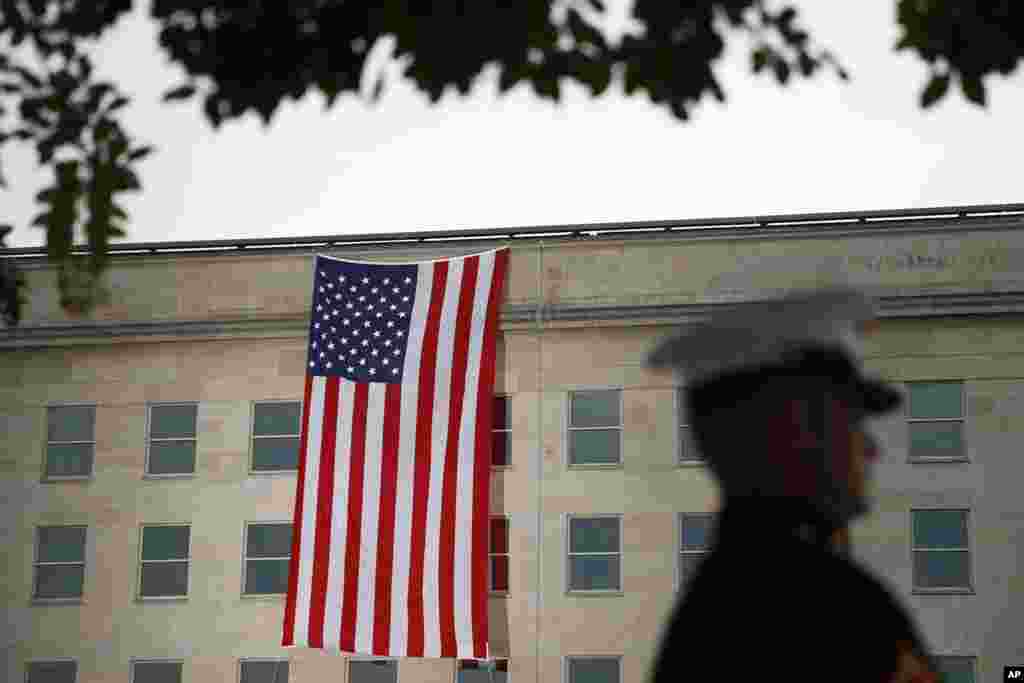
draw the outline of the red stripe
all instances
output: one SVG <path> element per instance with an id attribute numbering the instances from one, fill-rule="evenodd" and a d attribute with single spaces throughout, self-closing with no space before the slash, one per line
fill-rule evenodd
<path id="1" fill-rule="evenodd" d="M 456 643 L 454 609 L 454 594 L 455 516 L 459 436 L 464 401 L 469 339 L 471 330 L 474 297 L 480 257 L 465 258 L 453 339 L 448 431 L 443 474 L 440 531 L 438 580 L 441 639 L 441 657 L 456 657 Z"/>
<path id="2" fill-rule="evenodd" d="M 331 535 L 331 525 L 336 435 L 338 408 L 339 376 L 331 376 L 326 379 L 318 482 L 314 553 L 309 621 L 309 647 L 322 648 L 324 639 L 323 633 Z"/>
<path id="3" fill-rule="evenodd" d="M 485 322 L 477 400 L 478 418 L 476 424 L 474 460 L 471 566 L 472 585 L 471 590 L 474 657 L 482 658 L 486 656 L 488 633 L 487 585 L 490 467 L 491 460 L 489 451 L 492 447 L 493 397 L 495 376 L 496 342 L 498 331 L 498 310 L 502 298 L 509 255 L 507 247 L 496 253 Z"/>
<path id="4" fill-rule="evenodd" d="M 422 657 L 424 650 L 424 622 L 423 591 L 426 514 L 431 456 L 432 422 L 433 416 L 437 342 L 442 304 L 444 299 L 448 266 L 447 262 L 442 261 L 433 264 L 433 281 L 421 352 L 419 369 L 415 453 L 414 491 L 410 545 L 410 569 L 408 599 L 408 644 L 406 657 Z"/>
<path id="5" fill-rule="evenodd" d="M 289 646 L 294 645 L 294 627 L 295 621 L 301 533 L 301 524 L 303 512 L 303 492 L 306 470 L 306 454 L 308 442 L 308 430 L 309 414 L 313 377 L 307 374 L 305 380 L 297 482 L 296 483 L 296 496 L 291 555 L 289 565 L 289 580 L 284 622 L 282 646 Z"/>
<path id="6" fill-rule="evenodd" d="M 389 648 L 391 605 L 391 591 L 397 481 L 398 454 L 401 402 L 401 384 L 389 383 L 385 385 L 380 502 L 378 529 L 378 551 L 376 567 L 376 582 L 373 645 L 373 654 L 387 656 Z"/>
<path id="7" fill-rule="evenodd" d="M 340 649 L 347 652 L 354 652 L 360 550 L 361 546 L 361 526 L 365 459 L 366 451 L 365 446 L 368 394 L 368 385 L 363 383 L 355 383 L 352 404 L 352 431 L 350 449 L 350 475 L 347 493 L 348 497 L 348 509 L 344 587 L 340 634 Z"/>

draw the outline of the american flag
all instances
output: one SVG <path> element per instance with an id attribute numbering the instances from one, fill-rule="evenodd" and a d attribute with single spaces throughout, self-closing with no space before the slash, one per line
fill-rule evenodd
<path id="1" fill-rule="evenodd" d="M 487 658 L 487 582 L 490 456 L 497 322 L 508 258 L 508 248 L 466 257 L 418 263 L 382 264 L 349 261 L 316 256 L 292 547 L 282 645 L 380 656 Z"/>

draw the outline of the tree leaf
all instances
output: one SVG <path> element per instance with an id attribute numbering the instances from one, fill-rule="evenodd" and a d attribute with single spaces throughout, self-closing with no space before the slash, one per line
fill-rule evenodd
<path id="1" fill-rule="evenodd" d="M 155 149 L 151 146 L 146 146 L 137 148 L 130 153 L 127 158 L 130 161 L 136 161 L 144 158 L 150 155 Z"/>
<path id="2" fill-rule="evenodd" d="M 162 100 L 165 102 L 188 99 L 196 93 L 196 87 L 191 84 L 186 84 L 173 89 L 165 93 L 164 94 Z"/>
<path id="3" fill-rule="evenodd" d="M 948 89 L 950 78 L 949 74 L 934 74 L 921 94 L 920 101 L 921 108 L 928 108 L 944 96 Z"/>
<path id="4" fill-rule="evenodd" d="M 968 100 L 982 107 L 986 106 L 986 92 L 980 76 L 967 76 L 962 74 L 960 80 L 962 91 Z"/>
<path id="5" fill-rule="evenodd" d="M 787 62 L 781 58 L 777 58 L 773 61 L 772 65 L 776 78 L 780 84 L 785 85 L 788 80 L 790 73 L 790 68 Z"/>

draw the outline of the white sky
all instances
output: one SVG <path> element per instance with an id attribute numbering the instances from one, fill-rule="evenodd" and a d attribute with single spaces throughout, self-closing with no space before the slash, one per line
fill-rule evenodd
<path id="1" fill-rule="evenodd" d="M 773 79 L 749 74 L 749 48 L 740 36 L 717 70 L 728 98 L 725 106 L 706 99 L 690 122 L 680 123 L 639 95 L 628 99 L 615 86 L 598 101 L 571 85 L 561 106 L 539 101 L 526 85 L 498 97 L 493 75 L 468 99 L 450 93 L 434 108 L 410 86 L 395 80 L 375 107 L 353 97 L 339 98 L 328 113 L 318 92 L 282 106 L 268 130 L 252 115 L 214 132 L 200 115 L 201 102 L 161 106 L 160 93 L 183 80 L 157 48 L 155 27 L 140 13 L 123 21 L 104 41 L 97 56 L 99 74 L 119 82 L 135 100 L 125 113 L 126 126 L 142 141 L 157 145 L 157 150 L 141 167 L 144 190 L 125 202 L 132 219 L 125 242 L 354 234 L 826 211 L 886 209 L 1021 201 L 1021 113 L 1024 109 L 1024 73 L 987 78 L 989 109 L 969 105 L 953 88 L 940 105 L 924 113 L 917 105 L 926 67 L 909 53 L 896 54 L 895 0 L 862 0 L 856 3 L 804 0 L 797 2 L 803 24 L 820 43 L 833 49 L 854 77 L 845 84 L 828 72 L 781 89 Z M 36 210 L 32 199 L 48 176 L 35 170 L 35 153 L 5 153 L 5 171 L 13 187 L 0 195 L 0 222 L 15 222 L 10 247 L 42 245 L 43 231 L 26 226 Z"/>

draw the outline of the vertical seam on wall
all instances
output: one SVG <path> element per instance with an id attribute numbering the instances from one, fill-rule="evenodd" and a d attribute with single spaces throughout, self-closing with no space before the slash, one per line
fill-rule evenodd
<path id="1" fill-rule="evenodd" d="M 536 646 L 536 683 L 541 682 L 541 631 L 542 585 L 543 567 L 542 563 L 543 529 L 543 500 L 542 485 L 544 473 L 543 432 L 543 365 L 542 346 L 544 303 L 543 280 L 543 241 L 539 240 L 537 290 L 538 301 L 535 316 L 535 328 L 537 332 L 537 351 L 538 373 L 537 400 L 537 461 L 538 465 L 537 478 L 537 573 L 535 630 Z"/>

